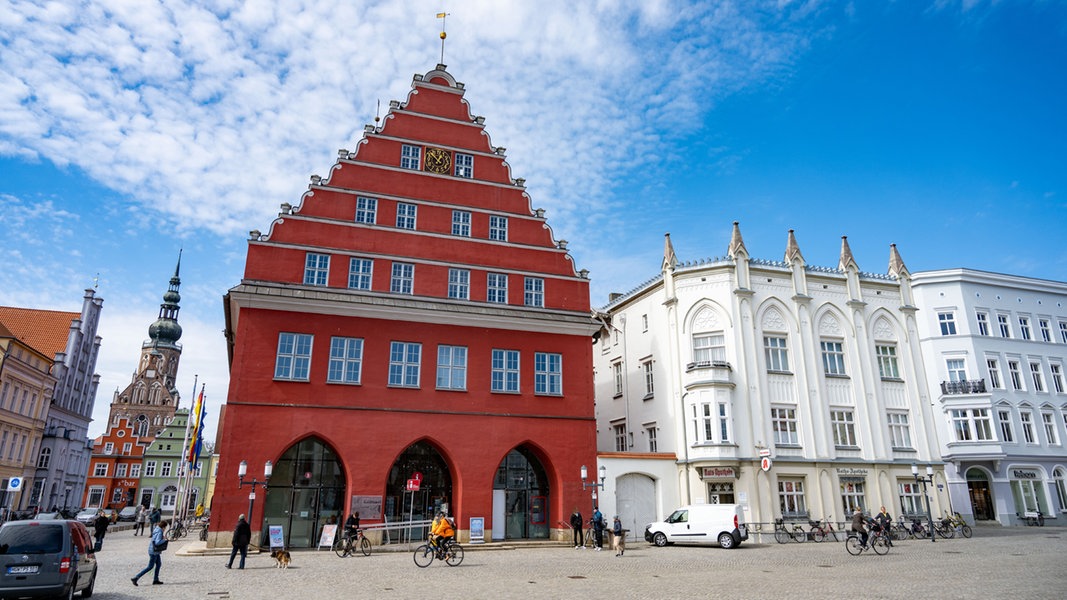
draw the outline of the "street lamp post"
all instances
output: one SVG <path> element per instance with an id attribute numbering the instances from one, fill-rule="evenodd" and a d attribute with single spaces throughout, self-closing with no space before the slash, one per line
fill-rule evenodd
<path id="1" fill-rule="evenodd" d="M 256 486 L 259 485 L 265 490 L 272 472 L 273 468 L 271 461 L 266 461 L 264 468 L 264 478 L 262 482 L 253 477 L 251 482 L 243 480 L 247 474 L 247 461 L 242 460 L 239 465 L 238 476 L 239 474 L 239 488 L 243 488 L 246 485 L 251 485 L 252 489 L 249 495 L 249 503 L 247 515 L 247 521 L 251 524 L 253 517 L 253 511 Z"/>
<path id="2" fill-rule="evenodd" d="M 597 507 L 597 488 L 603 489 L 606 476 L 606 467 L 602 465 L 598 468 L 599 483 L 595 481 L 587 483 L 588 475 L 587 467 L 582 464 L 580 471 L 581 481 L 582 479 L 583 490 L 591 487 L 593 488 L 592 497 L 592 501 L 594 513 Z"/>
<path id="3" fill-rule="evenodd" d="M 930 502 L 929 496 L 927 490 L 927 484 L 933 485 L 933 468 L 929 465 L 926 466 L 926 477 L 920 477 L 917 464 L 911 464 L 911 470 L 915 479 L 916 483 L 921 483 L 926 506 L 926 510 L 929 524 L 929 532 L 931 542 L 936 542 Z"/>
<path id="4" fill-rule="evenodd" d="M 69 495 L 72 489 L 72 485 L 66 485 L 65 488 L 65 500 L 63 509 L 65 513 L 68 509 L 69 503 Z"/>

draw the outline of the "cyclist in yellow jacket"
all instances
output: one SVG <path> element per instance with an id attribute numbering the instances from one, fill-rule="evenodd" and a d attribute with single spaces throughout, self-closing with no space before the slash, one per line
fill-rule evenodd
<path id="1" fill-rule="evenodd" d="M 438 519 L 431 531 L 433 538 L 434 545 L 439 549 L 444 549 L 447 542 L 455 536 L 455 531 L 447 516 L 442 512 L 438 514 Z"/>

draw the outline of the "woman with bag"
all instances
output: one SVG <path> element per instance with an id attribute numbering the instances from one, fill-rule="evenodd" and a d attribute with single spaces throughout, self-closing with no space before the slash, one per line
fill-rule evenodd
<path id="1" fill-rule="evenodd" d="M 138 586 L 138 579 L 154 568 L 154 573 L 153 584 L 156 585 L 164 584 L 159 578 L 159 574 L 161 566 L 161 556 L 168 544 L 164 536 L 164 532 L 170 523 L 165 520 L 161 520 L 153 529 L 148 548 L 149 558 L 148 566 L 130 579 L 134 586 Z"/>

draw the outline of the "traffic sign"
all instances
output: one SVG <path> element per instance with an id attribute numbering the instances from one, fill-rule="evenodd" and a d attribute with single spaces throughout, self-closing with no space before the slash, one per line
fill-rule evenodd
<path id="1" fill-rule="evenodd" d="M 761 469 L 766 472 L 770 469 L 772 464 L 772 460 L 768 457 L 763 457 L 761 460 Z"/>
<path id="2" fill-rule="evenodd" d="M 22 478 L 18 477 L 13 477 L 8 480 L 8 491 L 16 491 L 21 489 L 22 482 Z"/>

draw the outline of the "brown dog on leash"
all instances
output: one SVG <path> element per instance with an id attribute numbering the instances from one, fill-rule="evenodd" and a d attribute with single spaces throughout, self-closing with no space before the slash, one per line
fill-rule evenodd
<path id="1" fill-rule="evenodd" d="M 276 560 L 276 568 L 288 568 L 291 562 L 291 556 L 289 551 L 283 549 L 281 550 L 273 550 L 270 556 Z"/>

